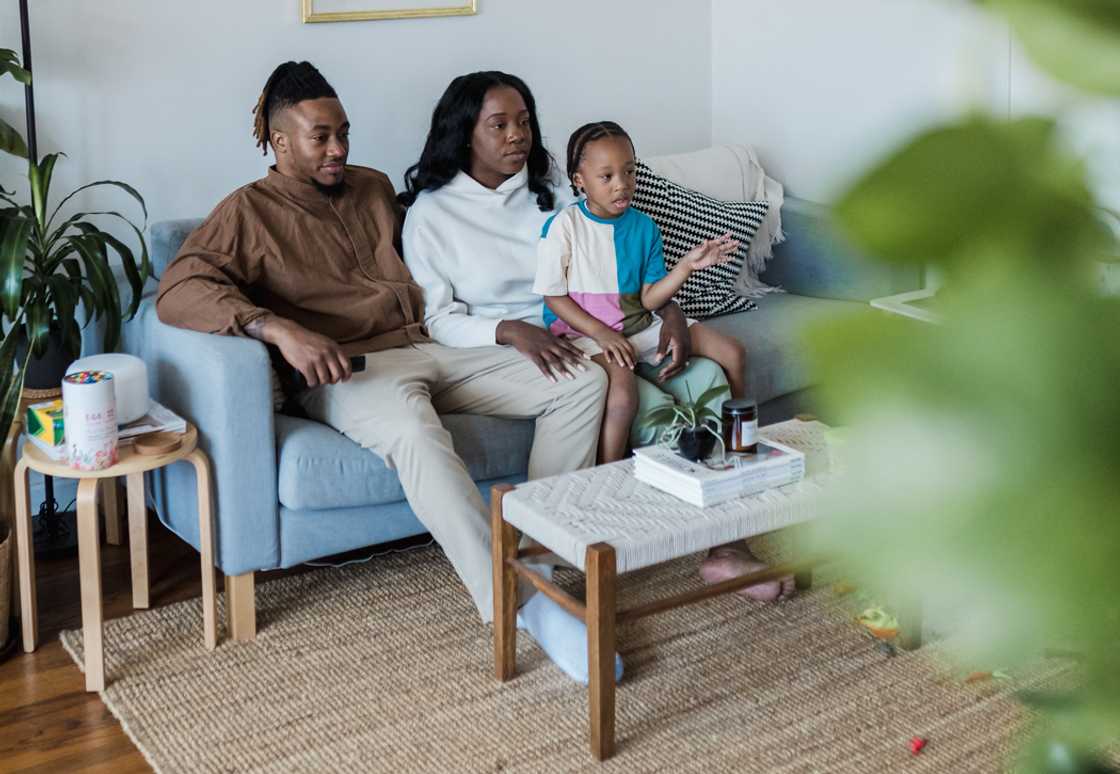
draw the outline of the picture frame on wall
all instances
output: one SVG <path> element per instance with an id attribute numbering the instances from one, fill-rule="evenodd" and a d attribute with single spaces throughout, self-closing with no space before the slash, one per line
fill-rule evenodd
<path id="1" fill-rule="evenodd" d="M 453 5 L 453 0 L 300 0 L 301 19 L 305 23 L 381 20 L 476 15 L 478 0 L 466 0 Z"/>

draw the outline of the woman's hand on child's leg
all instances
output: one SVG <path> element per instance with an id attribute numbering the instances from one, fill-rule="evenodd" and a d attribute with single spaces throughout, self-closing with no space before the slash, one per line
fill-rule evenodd
<path id="1" fill-rule="evenodd" d="M 627 368 L 633 370 L 637 363 L 637 353 L 635 347 L 627 338 L 617 331 L 609 330 L 594 338 L 602 349 L 605 356 L 608 361 Z"/>
<path id="2" fill-rule="evenodd" d="M 522 321 L 507 320 L 500 323 L 497 330 L 496 340 L 498 344 L 512 346 L 524 356 L 532 361 L 550 382 L 554 383 L 561 377 L 571 380 L 575 378 L 575 371 L 587 371 L 587 355 L 576 347 L 567 339 L 556 336 L 542 328 Z"/>

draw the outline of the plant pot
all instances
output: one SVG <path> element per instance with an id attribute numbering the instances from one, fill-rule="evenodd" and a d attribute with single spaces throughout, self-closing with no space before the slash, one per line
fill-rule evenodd
<path id="1" fill-rule="evenodd" d="M 52 327 L 48 335 L 46 348 L 40 358 L 31 357 L 28 361 L 24 379 L 24 388 L 33 390 L 56 389 L 60 388 L 66 369 L 77 357 L 77 353 L 70 353 L 66 348 L 60 331 Z M 27 341 L 21 338 L 17 346 L 17 357 L 21 362 L 27 353 Z"/>
<path id="2" fill-rule="evenodd" d="M 714 449 L 716 438 L 707 428 L 692 428 L 681 431 L 678 441 L 678 453 L 683 457 L 694 462 L 708 457 Z"/>

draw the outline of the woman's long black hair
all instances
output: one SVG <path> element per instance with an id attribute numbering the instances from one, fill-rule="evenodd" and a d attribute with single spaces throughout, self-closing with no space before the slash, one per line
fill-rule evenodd
<path id="1" fill-rule="evenodd" d="M 411 206 L 422 191 L 437 190 L 447 184 L 461 171 L 469 171 L 471 156 L 469 144 L 487 92 L 494 87 L 512 87 L 521 94 L 529 113 L 532 141 L 527 161 L 530 190 L 537 195 L 537 201 L 541 211 L 551 211 L 555 205 L 552 183 L 554 161 L 543 145 L 534 99 L 527 85 L 518 77 L 498 71 L 483 71 L 457 77 L 448 86 L 433 112 L 431 126 L 419 161 L 405 172 L 405 189 L 398 197 L 403 207 Z"/>

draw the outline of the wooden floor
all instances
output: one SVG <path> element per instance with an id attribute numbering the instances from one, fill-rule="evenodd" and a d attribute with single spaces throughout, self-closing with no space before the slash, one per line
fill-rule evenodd
<path id="1" fill-rule="evenodd" d="M 5 772 L 147 772 L 151 769 L 96 693 L 86 693 L 83 674 L 59 643 L 59 631 L 81 627 L 78 564 L 76 554 L 73 558 L 36 562 L 39 618 L 39 646 L 31 655 L 18 650 L 0 665 L 0 771 Z M 150 525 L 150 573 L 152 606 L 158 606 L 200 595 L 201 590 L 196 551 L 156 522 Z M 102 543 L 102 579 L 105 619 L 129 615 L 132 611 L 128 546 L 113 546 Z"/>
<path id="2" fill-rule="evenodd" d="M 59 631 L 81 627 L 77 555 L 68 559 L 37 562 L 39 626 L 39 646 L 33 654 L 23 654 L 21 647 L 0 664 L 0 772 L 150 772 L 149 766 L 96 693 L 86 693 L 83 674 L 60 645 Z M 201 595 L 201 584 L 197 552 L 151 517 L 149 525 L 151 602 L 153 608 Z M 102 579 L 105 620 L 132 614 L 128 546 L 111 546 L 102 541 Z M 308 568 L 258 574 L 258 582 L 293 573 L 306 572 Z M 414 538 L 391 547 L 418 542 Z M 364 552 L 355 552 L 336 559 L 341 560 Z"/>

